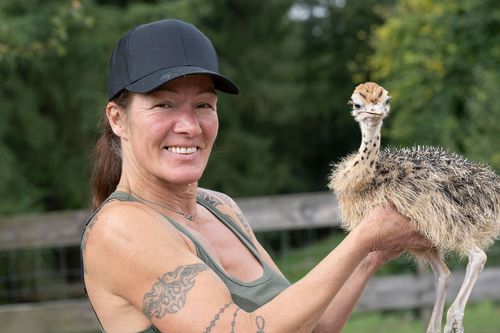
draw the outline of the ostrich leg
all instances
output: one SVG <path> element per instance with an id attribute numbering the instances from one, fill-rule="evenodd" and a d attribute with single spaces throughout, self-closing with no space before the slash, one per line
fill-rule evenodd
<path id="1" fill-rule="evenodd" d="M 444 332 L 447 333 L 464 333 L 463 322 L 465 307 L 470 295 L 472 289 L 475 284 L 482 269 L 483 268 L 487 258 L 486 254 L 478 247 L 474 247 L 469 250 L 468 262 L 464 281 L 458 294 L 455 300 L 448 310 L 447 317 L 447 321 Z"/>
<path id="2" fill-rule="evenodd" d="M 426 333 L 437 333 L 441 332 L 441 326 L 445 302 L 445 297 L 449 282 L 450 276 L 450 272 L 448 268 L 444 262 L 442 256 L 437 253 L 433 256 L 426 258 L 434 273 L 435 279 L 436 299 L 434 304 L 432 313 L 431 317 Z"/>

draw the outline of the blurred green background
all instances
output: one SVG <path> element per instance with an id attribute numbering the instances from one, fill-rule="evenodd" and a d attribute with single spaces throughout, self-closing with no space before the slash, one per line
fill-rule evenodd
<path id="1" fill-rule="evenodd" d="M 239 83 L 242 94 L 237 97 L 220 95 L 220 131 L 216 147 L 201 185 L 225 192 L 234 197 L 325 190 L 329 164 L 357 147 L 359 132 L 346 104 L 355 85 L 372 79 L 384 85 L 393 97 L 392 115 L 387 121 L 383 132 L 385 145 L 439 144 L 475 160 L 490 163 L 496 170 L 500 169 L 499 135 L 500 131 L 500 5 L 496 0 L 403 0 L 268 0 L 184 0 L 180 1 L 84 0 L 0 0 L 0 215 L 88 207 L 88 184 L 91 152 L 98 133 L 98 121 L 106 100 L 107 65 L 110 54 L 121 34 L 136 24 L 168 17 L 184 19 L 195 24 L 211 38 L 219 52 L 221 71 Z"/>
<path id="2" fill-rule="evenodd" d="M 383 128 L 383 145 L 439 145 L 500 170 L 500 2 L 495 0 L 150 0 L 0 0 L 0 217 L 25 213 L 87 208 L 92 149 L 98 135 L 100 114 L 106 103 L 107 69 L 110 54 L 120 36 L 134 25 L 164 18 L 179 18 L 193 23 L 209 36 L 218 51 L 221 71 L 237 82 L 241 90 L 239 97 L 219 95 L 220 132 L 208 167 L 200 185 L 238 197 L 316 191 L 325 191 L 330 164 L 358 147 L 360 134 L 346 104 L 356 84 L 370 80 L 381 83 L 392 95 L 392 113 Z M 265 233 L 257 235 L 292 281 L 301 277 L 344 237 L 333 229 Z M 63 269 L 73 272 L 67 280 L 79 282 L 79 249 L 72 247 L 63 249 L 39 249 L 22 252 L 9 251 L 0 253 L 1 291 L 11 291 L 9 270 L 31 274 L 33 267 L 53 268 L 64 261 Z M 347 332 L 422 332 L 425 321 L 414 321 L 413 311 L 407 311 L 395 319 L 390 315 L 356 315 L 347 328 Z M 475 323 L 472 333 L 498 332 L 500 305 L 487 302 L 472 307 L 465 319 Z M 82 296 L 80 284 L 74 293 L 57 294 L 57 284 L 48 296 L 34 292 L 26 298 L 3 296 L 1 303 L 33 301 Z M 414 267 L 402 258 L 380 274 L 388 274 L 415 271 Z M 500 251 L 498 244 L 493 249 L 490 264 L 499 265 Z M 451 268 L 465 267 L 455 257 Z M 18 285 L 42 283 L 19 280 Z M 29 281 L 42 281 L 30 275 Z"/>

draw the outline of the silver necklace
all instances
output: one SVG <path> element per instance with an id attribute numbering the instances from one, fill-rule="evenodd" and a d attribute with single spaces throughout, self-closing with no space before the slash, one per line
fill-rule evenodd
<path id="1" fill-rule="evenodd" d="M 196 217 L 196 214 L 192 215 L 184 212 L 178 211 L 172 208 L 162 204 L 145 199 L 141 197 L 134 193 L 132 193 L 138 200 L 144 203 L 149 204 L 155 205 L 166 209 L 171 211 L 177 214 L 181 215 L 187 220 L 191 222 L 193 222 L 195 217 Z"/>

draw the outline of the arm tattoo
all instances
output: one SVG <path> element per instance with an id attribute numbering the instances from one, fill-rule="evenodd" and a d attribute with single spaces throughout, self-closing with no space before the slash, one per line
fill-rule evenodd
<path id="1" fill-rule="evenodd" d="M 265 333 L 264 330 L 265 325 L 265 321 L 263 317 L 261 316 L 257 316 L 256 319 L 257 330 L 256 333 Z"/>
<path id="2" fill-rule="evenodd" d="M 151 290 L 145 294 L 143 304 L 144 309 L 143 312 L 149 318 L 155 317 L 157 318 L 161 318 L 167 313 L 178 313 L 186 303 L 186 296 L 188 291 L 192 289 L 195 283 L 195 278 L 199 272 L 206 270 L 208 267 L 203 263 L 198 263 L 196 264 L 187 265 L 177 267 L 175 271 L 165 273 L 153 286 Z"/>
<path id="3" fill-rule="evenodd" d="M 235 312 L 234 311 L 233 318 L 231 324 L 231 333 L 235 333 L 234 329 L 235 325 L 236 318 L 240 309 L 238 306 Z"/>
<path id="4" fill-rule="evenodd" d="M 229 306 L 233 304 L 232 302 L 225 304 L 219 311 L 212 320 L 209 325 L 205 330 L 204 333 L 208 333 L 212 331 L 212 330 L 215 326 L 216 322 L 218 321 L 220 317 Z"/>

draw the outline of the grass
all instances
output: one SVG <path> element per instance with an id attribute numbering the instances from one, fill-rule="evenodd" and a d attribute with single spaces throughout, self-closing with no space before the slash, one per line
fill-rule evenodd
<path id="1" fill-rule="evenodd" d="M 291 282 L 295 282 L 305 275 L 313 267 L 343 240 L 345 234 L 338 232 L 309 246 L 297 249 L 289 250 L 287 253 L 276 260 L 277 264 L 285 275 Z M 407 257 L 403 256 L 384 266 L 377 272 L 377 276 L 401 273 L 415 272 L 417 266 Z"/>
<path id="2" fill-rule="evenodd" d="M 408 311 L 399 311 L 385 314 L 377 313 L 373 313 L 369 314 L 363 313 L 354 314 L 351 319 L 347 324 L 343 332 L 346 333 L 420 333 L 424 332 L 428 323 L 415 318 L 414 314 Z M 486 301 L 481 303 L 469 305 L 465 313 L 464 324 L 464 330 L 468 333 L 498 333 L 500 330 L 500 305 Z"/>
<path id="3" fill-rule="evenodd" d="M 415 311 L 402 311 L 379 312 L 373 313 L 354 313 L 345 328 L 344 333 L 424 333 L 428 322 L 418 318 Z M 291 282 L 295 282 L 305 275 L 333 249 L 341 242 L 344 237 L 343 233 L 336 233 L 326 239 L 316 241 L 313 245 L 298 249 L 289 250 L 286 254 L 276 261 L 279 267 Z M 466 333 L 500 333 L 500 303 L 485 301 L 477 304 L 469 304 L 465 313 L 464 324 Z M 402 257 L 384 266 L 377 272 L 377 276 L 412 272 L 416 270 L 415 264 L 408 257 Z M 500 241 L 489 250 L 488 266 L 498 265 L 500 256 Z M 451 269 L 465 269 L 466 261 L 452 256 L 447 261 Z"/>

